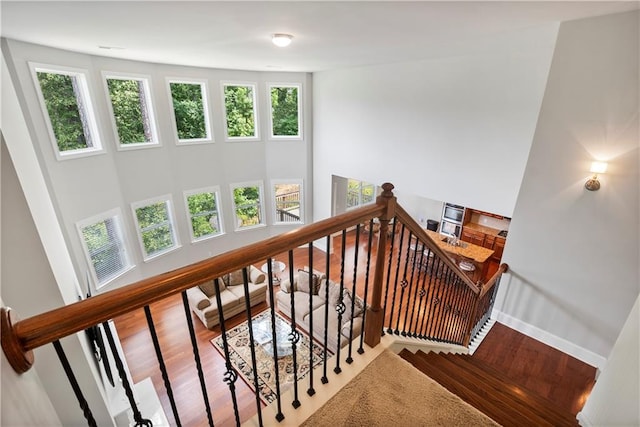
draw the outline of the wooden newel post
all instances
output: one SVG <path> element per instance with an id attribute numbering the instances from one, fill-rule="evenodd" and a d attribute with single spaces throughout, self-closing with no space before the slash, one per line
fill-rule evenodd
<path id="1" fill-rule="evenodd" d="M 386 209 L 380 217 L 380 227 L 378 245 L 373 283 L 371 302 L 366 314 L 365 329 L 365 342 L 369 347 L 374 347 L 380 342 L 384 318 L 384 314 L 382 304 L 384 270 L 386 255 L 386 247 L 389 224 L 390 220 L 395 216 L 396 197 L 392 193 L 394 186 L 390 183 L 385 183 L 382 185 L 383 191 L 377 198 L 376 203 L 380 205 L 385 205 Z"/>

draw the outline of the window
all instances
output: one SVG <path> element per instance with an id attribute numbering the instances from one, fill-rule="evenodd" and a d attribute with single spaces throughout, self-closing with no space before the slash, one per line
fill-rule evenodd
<path id="1" fill-rule="evenodd" d="M 269 86 L 270 114 L 271 138 L 284 139 L 298 139 L 302 138 L 301 124 L 300 91 L 301 86 L 292 84 L 274 84 Z"/>
<path id="2" fill-rule="evenodd" d="M 248 139 L 257 140 L 259 136 L 257 126 L 257 115 L 255 93 L 255 84 L 243 84 L 223 83 L 224 102 L 226 134 L 228 140 L 237 140 Z"/>
<path id="3" fill-rule="evenodd" d="M 347 198 L 346 208 L 348 209 L 374 202 L 376 195 L 376 187 L 372 184 L 365 182 L 352 179 L 348 179 Z"/>
<path id="4" fill-rule="evenodd" d="M 206 86 L 205 82 L 184 81 L 177 81 L 169 80 L 169 91 L 172 102 L 173 116 L 179 143 L 189 143 L 208 142 L 212 140 L 211 136 L 208 107 L 206 95 Z"/>
<path id="5" fill-rule="evenodd" d="M 87 82 L 86 71 L 62 67 L 53 67 L 37 64 L 31 64 L 36 88 L 56 155 L 59 160 L 103 152 L 96 121 L 89 93 L 89 88 Z"/>
<path id="6" fill-rule="evenodd" d="M 91 275 L 97 289 L 133 268 L 129 259 L 127 247 L 123 232 L 120 211 L 116 209 L 100 215 L 78 222 L 77 226 L 83 246 L 84 253 L 91 268 Z"/>
<path id="7" fill-rule="evenodd" d="M 236 222 L 236 230 L 244 229 L 264 225 L 263 196 L 262 185 L 259 181 L 254 183 L 250 183 L 236 184 L 232 186 L 232 194 L 234 205 L 234 211 Z"/>
<path id="8" fill-rule="evenodd" d="M 144 256 L 145 261 L 178 248 L 179 245 L 176 231 L 174 227 L 173 215 L 170 196 L 164 196 L 164 197 L 153 199 L 132 204 L 132 207 L 137 226 L 139 240 Z"/>
<path id="9" fill-rule="evenodd" d="M 118 140 L 120 149 L 137 148 L 159 145 L 152 106 L 151 94 L 148 79 L 143 77 L 107 76 L 105 78 L 113 121 Z"/>
<path id="10" fill-rule="evenodd" d="M 275 214 L 275 224 L 303 223 L 302 200 L 302 181 L 298 180 L 291 180 L 287 181 L 273 181 L 273 191 Z"/>
<path id="11" fill-rule="evenodd" d="M 191 227 L 190 228 L 191 238 L 193 242 L 202 240 L 223 234 L 219 205 L 219 187 L 212 188 L 204 189 L 185 192 L 185 201 Z"/>

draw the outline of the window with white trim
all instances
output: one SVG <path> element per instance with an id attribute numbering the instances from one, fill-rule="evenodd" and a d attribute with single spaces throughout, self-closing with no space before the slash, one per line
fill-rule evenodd
<path id="1" fill-rule="evenodd" d="M 235 221 L 236 230 L 245 229 L 265 225 L 264 218 L 263 189 L 262 182 L 251 182 L 247 183 L 232 184 L 231 188 L 234 207 L 233 209 Z"/>
<path id="2" fill-rule="evenodd" d="M 36 88 L 47 126 L 56 155 L 59 160 L 64 159 L 84 156 L 104 152 L 102 146 L 88 86 L 86 70 L 40 64 L 30 63 Z"/>
<path id="3" fill-rule="evenodd" d="M 282 224 L 303 223 L 303 203 L 302 180 L 274 180 L 272 183 L 272 188 L 275 224 Z"/>
<path id="4" fill-rule="evenodd" d="M 270 137 L 273 139 L 302 139 L 302 131 L 301 100 L 300 96 L 301 90 L 301 85 L 297 84 L 268 84 L 268 93 L 270 106 L 269 110 L 270 114 Z"/>
<path id="5" fill-rule="evenodd" d="M 212 141 L 210 126 L 206 86 L 206 81 L 193 81 L 168 79 L 169 93 L 172 103 L 173 114 L 172 118 L 175 125 L 176 135 L 179 144 L 188 144 L 208 142 Z"/>
<path id="6" fill-rule="evenodd" d="M 143 147 L 158 146 L 159 143 L 149 81 L 147 77 L 105 74 L 105 82 L 113 126 L 118 140 L 119 149 L 139 148 Z"/>
<path id="7" fill-rule="evenodd" d="M 190 226 L 191 241 L 194 242 L 203 240 L 223 234 L 221 211 L 219 205 L 219 186 L 209 188 L 187 191 L 184 194 L 185 198 L 186 210 L 189 218 Z"/>
<path id="8" fill-rule="evenodd" d="M 134 203 L 132 205 L 133 212 L 136 223 L 139 241 L 144 257 L 145 261 L 160 255 L 171 251 L 180 247 L 176 230 L 174 224 L 174 217 L 170 195 Z"/>
<path id="9" fill-rule="evenodd" d="M 103 286 L 133 268 L 129 255 L 128 246 L 123 232 L 122 217 L 119 208 L 81 221 L 76 224 L 81 240 L 86 259 L 91 268 L 90 272 L 97 289 Z"/>
<path id="10" fill-rule="evenodd" d="M 257 113 L 256 90 L 255 84 L 249 83 L 242 83 L 222 82 L 222 89 L 224 102 L 225 120 L 225 133 L 227 140 L 256 140 L 259 138 Z"/>
<path id="11" fill-rule="evenodd" d="M 375 202 L 376 196 L 376 186 L 373 184 L 353 179 L 348 179 L 347 196 L 346 208 L 349 209 Z"/>

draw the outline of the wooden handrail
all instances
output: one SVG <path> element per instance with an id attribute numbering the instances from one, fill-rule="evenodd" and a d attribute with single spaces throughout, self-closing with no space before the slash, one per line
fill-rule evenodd
<path id="1" fill-rule="evenodd" d="M 263 262 L 268 258 L 296 247 L 327 236 L 344 229 L 380 216 L 387 211 L 384 199 L 379 198 L 377 203 L 363 206 L 340 215 L 320 221 L 244 247 L 233 250 L 175 270 L 157 275 L 96 296 L 15 322 L 15 318 L 8 309 L 2 308 L 1 319 L 2 347 L 8 360 L 16 372 L 26 372 L 33 362 L 32 350 L 95 325 L 174 295 L 208 280 L 215 278 L 255 263 Z"/>
<path id="2" fill-rule="evenodd" d="M 417 222 L 400 206 L 396 204 L 396 216 L 407 229 L 422 242 L 426 244 L 432 252 L 436 254 L 449 268 L 456 272 L 461 279 L 476 295 L 480 293 L 480 288 L 475 284 L 468 277 L 458 266 L 433 240 Z"/>
<path id="3" fill-rule="evenodd" d="M 508 264 L 502 263 L 494 274 L 489 280 L 486 284 L 482 285 L 481 291 L 479 295 L 479 299 L 482 299 L 496 284 L 498 280 L 502 274 L 508 271 Z"/>

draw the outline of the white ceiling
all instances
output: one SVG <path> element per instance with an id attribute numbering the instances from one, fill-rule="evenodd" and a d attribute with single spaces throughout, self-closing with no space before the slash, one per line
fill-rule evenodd
<path id="1" fill-rule="evenodd" d="M 231 69 L 311 72 L 338 68 L 423 59 L 436 56 L 459 54 L 464 47 L 474 43 L 508 38 L 509 32 L 556 22 L 637 9 L 640 2 L 589 1 L 545 2 L 452 1 L 368 2 L 291 1 L 287 2 L 250 1 L 170 1 L 150 2 L 105 1 L 39 2 L 2 0 L 1 5 L 1 33 L 4 37 L 86 53 L 154 62 Z M 270 34 L 283 31 L 294 35 L 293 43 L 287 48 L 277 48 L 270 43 Z M 98 46 L 108 46 L 116 49 L 103 49 Z"/>

